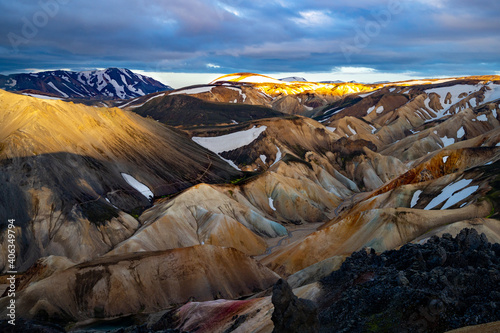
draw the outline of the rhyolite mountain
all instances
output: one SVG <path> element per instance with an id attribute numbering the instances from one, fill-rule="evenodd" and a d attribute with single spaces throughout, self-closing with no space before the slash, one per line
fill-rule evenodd
<path id="1" fill-rule="evenodd" d="M 0 242 L 5 243 L 8 237 L 4 221 L 15 217 L 19 280 L 18 318 L 55 322 L 70 328 L 109 327 L 109 319 L 118 327 L 140 325 L 136 330 L 218 332 L 273 332 L 271 286 L 280 278 L 287 280 L 295 295 L 319 304 L 320 329 L 328 330 L 338 314 L 350 322 L 338 324 L 344 328 L 364 313 L 342 313 L 331 308 L 326 322 L 321 301 L 341 287 L 330 279 L 349 256 L 370 247 L 370 256 L 410 244 L 430 244 L 422 249 L 424 261 L 434 263 L 457 254 L 446 244 L 464 228 L 477 230 L 459 238 L 469 242 L 500 243 L 500 76 L 421 80 L 377 84 L 288 82 L 248 73 L 223 76 L 212 83 L 146 95 L 115 103 L 119 108 L 97 108 L 62 101 L 48 100 L 0 92 L 0 201 Z M 496 293 L 486 303 L 473 300 L 472 305 L 453 318 L 439 330 L 498 320 L 493 316 Z M 481 267 L 453 266 L 453 274 L 467 273 L 473 282 L 486 267 L 492 284 L 498 281 L 497 266 L 488 266 L 496 246 L 484 245 L 485 253 L 470 251 Z M 425 292 L 438 294 L 443 288 L 434 289 L 451 270 L 444 265 L 442 271 L 402 272 L 415 288 L 425 287 Z M 378 283 L 378 268 L 369 263 L 367 270 L 338 281 L 353 284 Z M 388 331 L 386 317 L 370 312 L 363 323 L 377 331 Z M 398 283 L 399 272 L 391 268 L 379 283 Z M 344 292 L 352 300 L 366 292 L 361 286 Z M 0 262 L 6 272 L 7 255 L 3 252 Z M 445 236 L 441 246 L 434 236 Z M 0 298 L 3 309 L 7 298 Z M 282 303 L 282 309 L 294 308 Z"/>
<path id="2" fill-rule="evenodd" d="M 216 155 L 193 142 L 186 134 L 164 126 L 157 122 L 117 108 L 112 109 L 92 107 L 55 100 L 47 100 L 0 91 L 0 130 L 1 136 L 0 161 L 0 217 L 16 219 L 16 229 L 17 267 L 24 270 L 40 257 L 50 255 L 60 255 L 76 261 L 88 260 L 107 253 L 115 245 L 131 236 L 140 225 L 135 216 L 151 205 L 149 196 L 158 197 L 174 194 L 199 183 L 228 182 L 243 175 Z M 2 222 L 0 229 L 2 243 L 7 237 L 6 225 Z M 4 251 L 0 259 L 0 266 L 5 268 L 7 257 Z M 139 183 L 149 191 L 143 191 L 135 185 Z"/>
<path id="3" fill-rule="evenodd" d="M 147 99 L 145 103 L 134 108 L 133 111 L 138 114 L 145 117 L 151 117 L 164 123 L 173 126 L 180 126 L 182 127 L 232 124 L 265 118 L 280 117 L 286 116 L 282 113 L 260 105 L 253 105 L 234 103 L 213 102 L 205 101 L 189 95 L 181 94 L 171 94 L 164 96 L 164 94 L 157 94 L 152 97 Z"/>
<path id="4" fill-rule="evenodd" d="M 31 73 L 10 74 L 6 76 L 0 74 L 0 89 L 8 91 L 20 91 L 31 90 L 54 95 L 63 98 L 86 99 L 128 99 L 146 95 L 152 93 L 161 91 L 172 90 L 172 88 L 150 77 L 135 73 L 127 69 L 115 68 L 109 68 L 102 70 L 80 71 L 81 72 L 60 70 Z"/>

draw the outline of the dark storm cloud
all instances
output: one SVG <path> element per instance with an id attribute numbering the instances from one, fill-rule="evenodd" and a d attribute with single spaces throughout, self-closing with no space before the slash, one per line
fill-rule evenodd
<path id="1" fill-rule="evenodd" d="M 199 72 L 212 71 L 229 72 L 233 71 L 286 72 L 330 71 L 334 68 L 344 66 L 373 68 L 380 71 L 449 75 L 500 71 L 497 58 L 500 53 L 500 19 L 500 5 L 498 1 L 434 0 L 399 1 L 395 0 L 377 1 L 370 0 L 346 1 L 318 0 L 314 1 L 260 0 L 251 1 L 229 0 L 128 0 L 88 1 L 72 0 L 10 1 L 0 0 L 0 72 L 20 71 L 30 68 L 70 68 L 77 69 L 116 66 L 155 71 Z"/>

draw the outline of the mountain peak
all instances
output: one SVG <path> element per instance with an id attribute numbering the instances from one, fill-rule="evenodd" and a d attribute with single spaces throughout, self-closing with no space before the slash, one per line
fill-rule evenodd
<path id="1" fill-rule="evenodd" d="M 284 83 L 281 81 L 265 75 L 245 72 L 241 72 L 243 73 L 238 73 L 228 74 L 220 77 L 211 82 L 210 84 L 227 81 L 231 82 L 254 83 Z"/>
<path id="2" fill-rule="evenodd" d="M 309 81 L 302 77 L 298 77 L 292 76 L 291 77 L 287 77 L 279 79 L 280 81 L 289 82 L 295 82 L 293 81 L 302 82 L 307 82 Z"/>
<path id="3" fill-rule="evenodd" d="M 138 74 L 124 68 L 109 68 L 105 69 L 88 70 L 79 72 L 62 70 L 47 71 L 35 73 L 28 73 L 14 74 L 0 77 L 0 88 L 8 91 L 35 90 L 44 93 L 54 94 L 63 98 L 96 99 L 128 99 L 143 96 L 151 93 L 168 90 L 172 90 L 172 88 L 157 81 L 152 78 Z"/>

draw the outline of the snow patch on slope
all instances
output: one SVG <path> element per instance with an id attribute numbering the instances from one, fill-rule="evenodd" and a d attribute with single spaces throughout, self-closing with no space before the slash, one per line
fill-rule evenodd
<path id="1" fill-rule="evenodd" d="M 498 84 L 494 84 L 490 82 L 490 83 L 486 86 L 492 90 L 486 90 L 485 94 L 485 98 L 483 102 L 481 103 L 487 103 L 495 100 L 500 99 L 500 85 Z"/>
<path id="2" fill-rule="evenodd" d="M 254 126 L 248 130 L 236 132 L 225 135 L 214 137 L 194 137 L 191 139 L 198 144 L 215 153 L 219 153 L 236 149 L 247 145 L 254 141 L 259 135 L 267 129 L 267 126 L 263 126 L 259 127 Z"/>
<path id="3" fill-rule="evenodd" d="M 5 85 L 7 86 L 14 87 L 16 86 L 17 82 L 15 79 L 10 78 Z"/>
<path id="4" fill-rule="evenodd" d="M 282 156 L 281 150 L 276 146 L 277 150 L 277 154 L 276 155 L 275 160 L 271 166 L 275 165 L 275 164 L 281 160 Z"/>
<path id="5" fill-rule="evenodd" d="M 116 94 L 116 96 L 122 99 L 123 99 L 126 97 L 125 88 L 119 84 L 116 80 L 110 78 L 110 82 L 113 86 L 115 90 Z"/>
<path id="6" fill-rule="evenodd" d="M 269 205 L 272 210 L 276 211 L 276 209 L 274 205 L 274 201 L 270 196 L 269 198 Z"/>
<path id="7" fill-rule="evenodd" d="M 53 97 L 42 95 L 35 94 L 23 93 L 23 95 L 24 95 L 37 98 L 51 100 L 61 100 L 61 98 Z"/>
<path id="8" fill-rule="evenodd" d="M 170 95 L 185 94 L 196 94 L 208 92 L 211 92 L 213 86 L 207 86 L 203 87 L 199 87 L 195 88 L 185 89 L 178 91 L 170 93 Z"/>
<path id="9" fill-rule="evenodd" d="M 233 150 L 247 145 L 254 141 L 259 135 L 267 129 L 267 126 L 262 126 L 258 128 L 255 126 L 250 129 L 243 131 L 236 132 L 216 137 L 192 137 L 193 141 L 207 149 L 215 153 L 234 168 L 241 171 L 241 170 L 233 161 L 223 158 L 220 153 Z"/>
<path id="10" fill-rule="evenodd" d="M 136 101 L 137 101 L 137 97 L 136 99 L 133 99 L 129 102 L 125 104 L 118 106 L 118 108 L 123 108 Z"/>
<path id="11" fill-rule="evenodd" d="M 378 89 L 371 92 L 363 94 L 358 95 L 358 97 L 360 97 L 364 98 L 378 91 L 378 90 Z"/>
<path id="12" fill-rule="evenodd" d="M 147 198 L 154 197 L 154 195 L 150 188 L 148 187 L 144 184 L 140 182 L 130 175 L 129 175 L 125 173 L 121 173 L 122 176 L 127 183 Z"/>
<path id="13" fill-rule="evenodd" d="M 56 87 L 52 82 L 49 82 L 48 85 L 55 90 L 60 93 L 63 97 L 67 98 L 69 96 L 63 92 Z"/>
<path id="14" fill-rule="evenodd" d="M 487 120 L 488 122 L 487 116 L 484 114 L 483 114 L 479 116 L 478 115 L 477 120 L 486 122 Z"/>
<path id="15" fill-rule="evenodd" d="M 434 119 L 442 118 L 449 109 L 453 105 L 457 103 L 471 94 L 480 90 L 482 86 L 480 85 L 465 85 L 460 84 L 452 86 L 428 89 L 424 91 L 429 95 L 434 92 L 439 96 L 440 102 L 444 109 L 437 112 L 438 114 Z M 449 101 L 445 98 L 450 93 L 451 97 Z M 461 94 L 466 94 L 465 96 Z M 447 101 L 447 103 L 444 102 Z"/>
<path id="16" fill-rule="evenodd" d="M 460 195 L 463 196 L 462 190 L 469 185 L 472 181 L 472 179 L 463 179 L 459 181 L 448 185 L 442 189 L 441 193 L 432 200 L 423 210 L 429 210 L 437 206 L 446 200 L 451 199 L 454 194 L 459 191 Z M 473 193 L 472 191 L 469 195 Z"/>
<path id="17" fill-rule="evenodd" d="M 349 124 L 348 126 L 349 130 L 354 134 L 352 135 L 356 135 L 357 133 Z"/>
<path id="18" fill-rule="evenodd" d="M 475 192 L 476 192 L 479 187 L 480 186 L 471 186 L 453 194 L 446 202 L 442 207 L 441 210 L 447 209 L 448 208 L 465 199 Z"/>
<path id="19" fill-rule="evenodd" d="M 453 138 L 448 138 L 447 136 L 443 136 L 445 137 L 440 138 L 443 143 L 443 148 L 453 144 L 455 143 L 455 139 Z"/>
<path id="20" fill-rule="evenodd" d="M 411 208 L 413 208 L 418 202 L 420 195 L 423 192 L 420 190 L 416 190 L 418 191 L 415 191 L 411 200 Z"/>
<path id="21" fill-rule="evenodd" d="M 152 97 L 147 100 L 144 104 L 145 104 L 152 100 L 156 98 L 165 96 L 165 93 L 161 94 L 160 94 Z"/>

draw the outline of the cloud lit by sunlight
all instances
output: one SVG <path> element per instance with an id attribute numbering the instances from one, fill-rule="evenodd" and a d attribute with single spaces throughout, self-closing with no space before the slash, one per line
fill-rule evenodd
<path id="1" fill-rule="evenodd" d="M 374 68 L 364 67 L 336 67 L 333 69 L 333 73 L 346 74 L 365 74 L 377 72 Z"/>
<path id="2" fill-rule="evenodd" d="M 293 21 L 299 25 L 314 26 L 320 26 L 329 24 L 332 22 L 332 18 L 329 16 L 330 12 L 328 11 L 311 10 L 309 11 L 303 11 L 299 12 L 301 18 L 294 18 Z"/>

